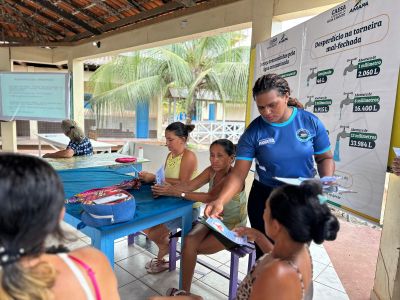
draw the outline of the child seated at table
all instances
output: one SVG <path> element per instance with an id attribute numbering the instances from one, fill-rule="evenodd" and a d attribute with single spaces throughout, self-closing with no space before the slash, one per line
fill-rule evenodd
<path id="1" fill-rule="evenodd" d="M 93 155 L 93 148 L 91 143 L 89 139 L 84 135 L 83 131 L 74 120 L 62 120 L 61 127 L 64 133 L 70 140 L 69 144 L 67 145 L 66 149 L 62 150 L 52 153 L 43 154 L 43 158 L 69 158 L 74 156 Z"/>
<path id="2" fill-rule="evenodd" d="M 235 147 L 232 142 L 226 139 L 221 139 L 213 142 L 210 146 L 210 161 L 211 165 L 207 168 L 197 177 L 184 185 L 172 185 L 168 184 L 164 185 L 155 185 L 152 192 L 159 195 L 180 196 L 183 192 L 186 199 L 206 203 L 214 200 L 221 190 L 225 182 L 226 177 L 230 173 L 235 157 Z M 183 268 L 182 277 L 182 286 L 183 290 L 179 291 L 172 287 L 167 294 L 169 295 L 190 293 L 191 284 L 198 254 L 212 254 L 225 249 L 224 245 L 217 239 L 205 225 L 198 223 L 185 238 L 184 245 L 182 252 L 182 264 Z M 234 196 L 232 200 L 225 205 L 224 212 L 223 223 L 230 229 L 239 226 L 245 226 L 247 219 L 247 205 L 246 194 L 243 187 L 242 191 Z M 192 192 L 209 183 L 209 191 L 205 193 L 201 192 Z"/>
<path id="3" fill-rule="evenodd" d="M 166 183 L 172 184 L 176 184 L 180 183 L 185 184 L 197 175 L 197 159 L 195 154 L 186 148 L 186 146 L 190 132 L 194 129 L 194 125 L 186 125 L 180 122 L 176 122 L 169 124 L 165 131 L 166 144 L 170 152 L 167 157 L 165 163 L 165 177 Z M 169 253 L 169 233 L 181 226 L 181 218 L 144 230 L 150 240 L 156 243 L 159 249 L 157 257 L 146 263 L 145 267 L 148 273 L 154 274 L 164 271 L 168 269 L 168 262 L 163 258 Z M 155 174 L 144 171 L 139 173 L 139 178 L 145 182 L 150 183 L 155 182 Z M 193 220 L 198 219 L 201 203 L 196 202 L 193 206 Z"/>
<path id="4" fill-rule="evenodd" d="M 241 283 L 237 291 L 236 300 L 263 300 L 274 299 L 297 300 L 303 299 L 308 300 L 312 299 L 313 294 L 312 277 L 312 259 L 308 246 L 311 241 L 320 244 L 325 240 L 335 240 L 339 229 L 339 223 L 337 219 L 331 212 L 328 206 L 324 203 L 327 199 L 322 196 L 322 186 L 318 181 L 303 181 L 300 186 L 286 185 L 276 188 L 266 201 L 263 217 L 266 235 L 273 240 L 273 245 L 263 233 L 253 228 L 240 227 L 234 230 L 240 236 L 246 235 L 248 239 L 255 241 L 265 254 L 258 260 L 251 271 Z M 183 299 L 202 299 L 198 296 L 190 295 L 172 297 L 151 297 L 150 300 Z"/>
<path id="5" fill-rule="evenodd" d="M 46 253 L 45 242 L 48 237 L 53 236 L 63 239 L 64 235 L 60 227 L 60 222 L 63 218 L 64 212 L 64 192 L 62 184 L 57 174 L 49 164 L 37 157 L 12 154 L 0 154 L 0 276 L 1 280 L 0 289 L 0 300 L 51 299 L 64 300 L 71 299 L 104 299 L 115 300 L 119 299 L 116 278 L 106 257 L 96 249 L 87 247 L 68 252 L 54 254 Z"/>

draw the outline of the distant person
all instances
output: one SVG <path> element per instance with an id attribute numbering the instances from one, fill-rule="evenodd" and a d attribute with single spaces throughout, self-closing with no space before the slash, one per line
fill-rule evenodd
<path id="1" fill-rule="evenodd" d="M 74 156 L 93 155 L 93 148 L 91 143 L 89 139 L 85 136 L 83 131 L 74 120 L 67 119 L 62 121 L 61 126 L 63 133 L 71 140 L 66 148 L 67 149 L 62 150 L 52 153 L 43 154 L 43 158 L 69 158 Z"/>
<path id="2" fill-rule="evenodd" d="M 186 125 L 181 122 L 175 122 L 168 125 L 165 131 L 166 144 L 170 152 L 167 156 L 164 166 L 165 170 L 165 179 L 168 184 L 185 184 L 197 176 L 197 158 L 195 154 L 186 147 L 190 132 L 194 129 L 194 125 Z M 157 257 L 146 263 L 145 267 L 148 273 L 154 274 L 162 272 L 168 269 L 169 263 L 163 258 L 169 253 L 169 233 L 181 225 L 181 220 L 179 218 L 174 220 L 155 226 L 144 231 L 151 240 L 156 243 L 159 249 Z M 153 173 L 143 171 L 138 174 L 140 179 L 147 183 L 154 183 L 156 179 Z M 192 216 L 193 220 L 197 219 L 199 215 L 201 203 L 197 202 L 193 204 L 193 212 Z"/>
<path id="3" fill-rule="evenodd" d="M 53 254 L 46 253 L 45 242 L 48 237 L 53 236 L 60 238 L 64 236 L 59 223 L 64 217 L 64 192 L 62 184 L 57 174 L 49 164 L 39 158 L 13 154 L 0 154 L 0 292 L 0 300 L 26 300 L 30 299 L 45 300 L 96 299 L 119 300 L 116 278 L 106 257 L 99 251 L 90 247 L 79 248 L 73 251 Z"/>
<path id="4" fill-rule="evenodd" d="M 232 165 L 235 159 L 235 147 L 232 142 L 226 139 L 220 139 L 213 142 L 210 146 L 210 161 L 211 165 L 204 170 L 201 174 L 192 180 L 185 184 L 171 185 L 154 185 L 153 191 L 156 195 L 181 196 L 183 192 L 185 199 L 207 203 L 215 199 L 225 184 L 225 180 L 232 169 Z M 175 288 L 170 289 L 167 295 L 183 295 L 190 294 L 191 285 L 197 259 L 197 255 L 204 254 L 213 254 L 226 248 L 211 232 L 205 225 L 198 223 L 185 238 L 184 247 L 182 251 L 182 286 L 183 290 L 179 290 Z M 224 208 L 224 212 L 223 223 L 230 229 L 239 226 L 245 226 L 247 221 L 247 199 L 243 185 L 242 190 L 234 196 L 232 200 L 227 203 Z M 193 192 L 206 184 L 210 184 L 208 192 Z"/>
<path id="5" fill-rule="evenodd" d="M 400 176 L 400 157 L 395 157 L 393 161 L 392 168 L 393 172 L 398 176 Z"/>
<path id="6" fill-rule="evenodd" d="M 300 186 L 286 185 L 274 189 L 265 203 L 263 214 L 264 228 L 263 232 L 253 228 L 241 227 L 234 229 L 239 236 L 246 235 L 249 240 L 253 240 L 265 254 L 257 260 L 253 268 L 240 284 L 237 291 L 236 300 L 311 300 L 313 296 L 313 290 L 312 279 L 313 275 L 312 260 L 308 244 L 312 241 L 319 244 L 326 240 L 335 240 L 339 229 L 339 222 L 325 203 L 321 204 L 324 199 L 322 195 L 322 185 L 316 181 L 304 181 Z M 186 296 L 164 297 L 159 296 L 151 297 L 150 300 L 183 299 L 201 299 L 201 296 L 191 295 Z M 275 243 L 273 245 L 266 235 Z"/>

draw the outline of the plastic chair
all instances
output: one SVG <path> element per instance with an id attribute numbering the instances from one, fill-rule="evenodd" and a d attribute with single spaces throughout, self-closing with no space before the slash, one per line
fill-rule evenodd
<path id="1" fill-rule="evenodd" d="M 238 286 L 241 282 L 238 278 L 239 259 L 247 255 L 248 253 L 249 257 L 247 271 L 248 274 L 254 265 L 256 256 L 255 245 L 252 243 L 246 243 L 248 244 L 239 247 L 226 250 L 231 253 L 230 270 L 229 274 L 223 271 L 216 268 L 212 265 L 198 258 L 197 257 L 197 262 L 203 266 L 215 272 L 221 276 L 229 280 L 229 292 L 228 299 L 233 300 L 236 296 Z M 180 252 L 177 248 L 177 244 L 180 232 L 176 233 L 177 234 L 172 234 L 170 238 L 169 253 L 169 271 L 172 271 L 176 269 L 176 263 L 181 257 Z"/>

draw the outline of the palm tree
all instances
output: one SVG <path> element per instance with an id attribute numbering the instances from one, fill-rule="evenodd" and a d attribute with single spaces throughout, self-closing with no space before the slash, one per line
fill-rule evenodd
<path id="1" fill-rule="evenodd" d="M 186 90 L 187 123 L 191 122 L 195 109 L 196 100 L 200 98 L 203 93 L 210 93 L 223 101 L 228 101 L 242 103 L 246 100 L 249 62 L 249 47 L 237 45 L 239 41 L 243 40 L 245 36 L 240 32 L 222 34 L 217 36 L 207 37 L 153 49 L 134 52 L 127 56 L 118 56 L 112 61 L 102 66 L 91 76 L 90 81 L 93 93 L 92 103 L 96 110 L 97 114 L 118 110 L 122 113 L 126 108 L 132 108 L 140 101 L 160 100 L 165 96 L 168 88 L 173 87 Z"/>

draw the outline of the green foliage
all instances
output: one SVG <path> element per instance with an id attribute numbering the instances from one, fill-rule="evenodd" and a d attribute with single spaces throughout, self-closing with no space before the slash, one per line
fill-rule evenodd
<path id="1" fill-rule="evenodd" d="M 242 103 L 246 101 L 250 48 L 237 45 L 245 36 L 240 32 L 233 32 L 184 42 L 153 49 L 134 52 L 127 56 L 118 56 L 112 61 L 98 68 L 90 79 L 90 87 L 93 92 L 92 104 L 98 115 L 113 111 L 122 112 L 126 109 L 133 109 L 138 101 L 161 101 L 170 87 L 187 90 L 186 105 L 187 113 L 190 117 L 194 114 L 195 101 L 201 98 L 201 94 L 205 92 L 210 93 L 224 101 L 228 100 L 233 102 Z"/>

